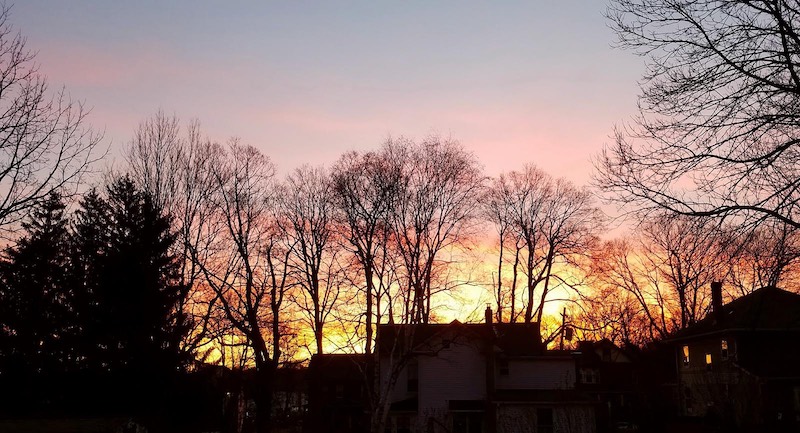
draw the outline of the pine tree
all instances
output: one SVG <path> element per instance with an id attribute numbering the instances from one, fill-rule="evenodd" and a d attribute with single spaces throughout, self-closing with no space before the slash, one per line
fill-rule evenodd
<path id="1" fill-rule="evenodd" d="M 103 273 L 104 261 L 108 253 L 111 220 L 109 207 L 105 200 L 99 195 L 96 189 L 92 189 L 83 196 L 75 213 L 72 227 L 70 281 L 75 293 L 75 315 L 79 324 L 80 348 L 80 368 L 93 373 L 109 370 L 109 364 L 103 360 L 109 359 L 108 353 L 114 345 L 109 339 L 103 323 L 103 302 L 101 298 L 101 277 Z"/>
<path id="2" fill-rule="evenodd" d="M 107 202 L 110 216 L 108 247 L 101 274 L 100 294 L 105 328 L 116 343 L 116 354 L 110 362 L 132 377 L 144 377 L 157 380 L 178 370 L 182 365 L 179 347 L 182 330 L 175 328 L 175 314 L 181 292 L 177 282 L 178 262 L 170 249 L 176 238 L 170 229 L 170 220 L 154 203 L 150 196 L 137 188 L 131 179 L 126 176 L 117 179 L 109 186 Z"/>
<path id="3" fill-rule="evenodd" d="M 0 371 L 9 376 L 36 380 L 66 372 L 75 365 L 77 356 L 74 340 L 78 327 L 74 319 L 73 295 L 68 278 L 68 222 L 65 215 L 65 206 L 58 193 L 52 193 L 34 208 L 28 218 L 22 225 L 24 233 L 15 246 L 8 248 L 0 265 L 0 310 L 0 329 L 2 365 Z"/>

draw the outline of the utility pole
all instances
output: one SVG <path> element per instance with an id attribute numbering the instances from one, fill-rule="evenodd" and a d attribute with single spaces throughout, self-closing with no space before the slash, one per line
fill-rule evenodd
<path id="1" fill-rule="evenodd" d="M 565 324 L 566 318 L 566 307 L 564 307 L 562 311 L 562 323 L 561 327 L 560 344 L 560 350 L 564 350 L 564 334 L 566 330 Z"/>

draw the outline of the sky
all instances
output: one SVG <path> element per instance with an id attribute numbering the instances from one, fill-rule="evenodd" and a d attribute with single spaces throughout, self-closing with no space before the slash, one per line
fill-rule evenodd
<path id="1" fill-rule="evenodd" d="M 331 165 L 344 151 L 376 149 L 388 136 L 420 138 L 433 133 L 457 139 L 480 160 L 489 176 L 533 163 L 553 175 L 566 177 L 581 186 L 588 183 L 592 167 L 590 160 L 610 139 L 614 125 L 624 123 L 634 115 L 644 61 L 630 52 L 613 48 L 615 37 L 603 15 L 606 2 L 593 0 L 537 1 L 348 1 L 288 2 L 200 1 L 18 0 L 11 10 L 11 22 L 25 36 L 53 90 L 64 86 L 73 98 L 92 108 L 90 123 L 104 132 L 112 159 L 129 142 L 139 122 L 161 109 L 184 120 L 199 119 L 208 137 L 222 142 L 233 136 L 262 150 L 284 174 L 302 164 Z"/>

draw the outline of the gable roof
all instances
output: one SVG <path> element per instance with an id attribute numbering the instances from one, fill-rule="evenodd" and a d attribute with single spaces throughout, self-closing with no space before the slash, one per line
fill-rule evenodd
<path id="1" fill-rule="evenodd" d="M 364 369 L 368 367 L 371 360 L 370 355 L 360 354 L 351 354 L 335 353 L 333 354 L 314 354 L 311 358 L 307 373 L 308 379 L 312 382 L 317 382 L 321 380 L 330 381 L 343 381 L 361 377 Z"/>
<path id="2" fill-rule="evenodd" d="M 718 316 L 712 311 L 707 314 L 705 318 L 676 333 L 671 340 L 678 340 L 708 334 L 731 331 L 800 331 L 800 295 L 774 287 L 764 287 L 724 305 L 722 309 L 722 320 L 718 320 Z"/>
<path id="3" fill-rule="evenodd" d="M 537 323 L 497 323 L 487 324 L 483 323 L 467 324 L 455 320 L 446 324 L 419 324 L 411 325 L 407 324 L 379 325 L 377 335 L 377 346 L 379 351 L 384 354 L 389 353 L 393 347 L 398 347 L 401 352 L 409 350 L 436 350 L 435 336 L 450 339 L 455 343 L 464 342 L 491 342 L 495 347 L 509 356 L 523 356 L 540 354 L 543 349 Z"/>

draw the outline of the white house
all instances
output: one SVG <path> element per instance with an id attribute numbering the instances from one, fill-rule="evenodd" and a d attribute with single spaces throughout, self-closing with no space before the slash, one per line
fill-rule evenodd
<path id="1" fill-rule="evenodd" d="M 381 325 L 378 331 L 377 348 L 380 356 L 379 371 L 381 390 L 390 389 L 390 431 L 394 433 L 416 432 L 493 433 L 547 433 L 561 431 L 593 433 L 596 429 L 593 403 L 586 395 L 576 390 L 576 359 L 570 352 L 545 350 L 536 324 L 510 323 L 491 323 L 491 311 L 487 310 L 487 324 L 463 324 L 457 321 L 447 324 L 405 325 Z"/>

